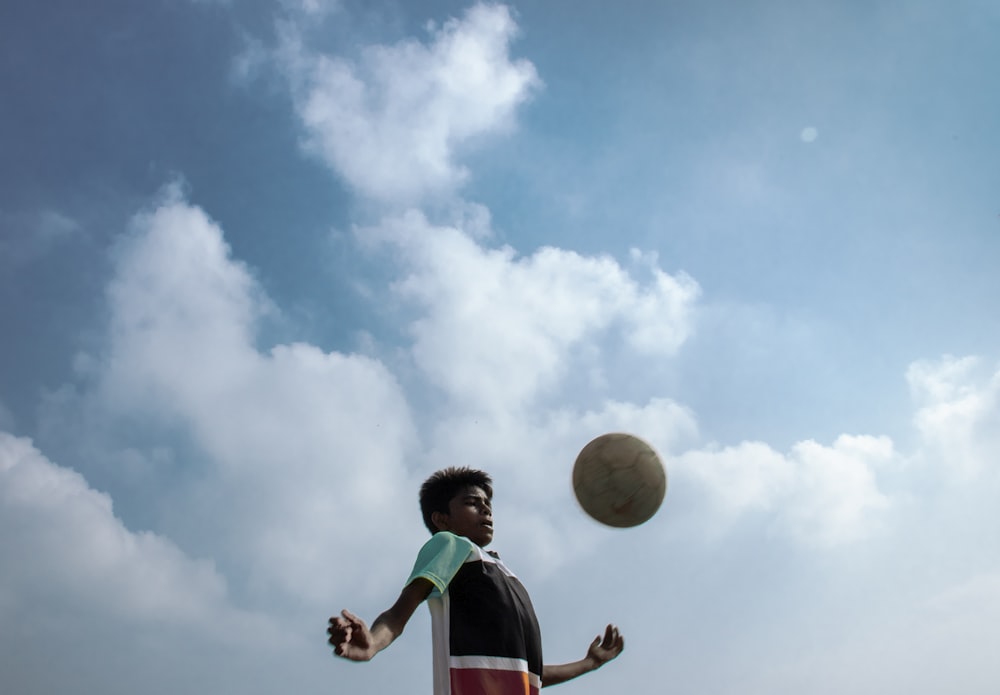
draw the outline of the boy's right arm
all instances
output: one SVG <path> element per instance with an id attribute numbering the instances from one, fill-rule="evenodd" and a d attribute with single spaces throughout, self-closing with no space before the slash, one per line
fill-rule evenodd
<path id="1" fill-rule="evenodd" d="M 358 617 L 346 610 L 342 611 L 341 615 L 330 618 L 328 632 L 330 636 L 328 641 L 336 655 L 355 661 L 368 661 L 400 635 L 419 604 L 427 598 L 433 588 L 433 583 L 422 577 L 418 577 L 405 587 L 394 605 L 378 616 L 370 628 Z"/>

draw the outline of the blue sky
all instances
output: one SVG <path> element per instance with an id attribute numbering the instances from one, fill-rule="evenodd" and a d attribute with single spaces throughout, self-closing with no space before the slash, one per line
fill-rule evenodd
<path id="1" fill-rule="evenodd" d="M 547 661 L 575 660 L 607 621 L 618 622 L 629 644 L 619 662 L 561 688 L 569 692 L 994 693 L 1000 680 L 990 646 L 1000 638 L 1000 471 L 1000 273 L 1000 92 L 995 88 L 1000 10 L 990 2 L 471 3 L 195 0 L 188 2 L 5 3 L 0 18 L 0 548 L 0 684 L 13 692 L 387 692 L 430 683 L 429 620 L 422 610 L 400 640 L 366 667 L 334 661 L 324 644 L 325 619 L 345 606 L 371 620 L 394 599 L 425 536 L 414 499 L 421 480 L 439 467 L 461 462 L 489 469 L 496 479 L 497 548 L 527 584 L 541 617 Z M 568 487 L 573 458 L 586 442 L 605 431 L 631 431 L 653 442 L 666 462 L 671 486 L 660 514 L 637 530 L 602 529 L 579 512 Z"/>

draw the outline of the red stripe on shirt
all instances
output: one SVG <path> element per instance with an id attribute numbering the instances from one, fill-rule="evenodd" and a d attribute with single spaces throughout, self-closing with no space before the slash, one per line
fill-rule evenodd
<path id="1" fill-rule="evenodd" d="M 517 671 L 467 668 L 463 669 L 451 668 L 450 673 L 451 691 L 452 695 L 538 695 L 538 689 L 529 683 L 529 673 Z"/>

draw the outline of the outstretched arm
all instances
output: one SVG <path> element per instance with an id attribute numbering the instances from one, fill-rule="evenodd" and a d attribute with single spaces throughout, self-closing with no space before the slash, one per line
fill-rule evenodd
<path id="1" fill-rule="evenodd" d="M 594 670 L 618 656 L 624 648 L 624 640 L 617 627 L 609 624 L 606 628 L 602 641 L 601 636 L 596 637 L 589 647 L 587 655 L 581 660 L 569 663 L 556 665 L 543 665 L 542 687 L 554 685 L 567 681 Z"/>
<path id="2" fill-rule="evenodd" d="M 419 604 L 427 598 L 433 587 L 429 580 L 419 577 L 406 586 L 393 606 L 378 616 L 370 628 L 359 617 L 344 609 L 339 616 L 330 617 L 328 631 L 329 637 L 328 642 L 333 648 L 334 654 L 353 661 L 369 661 L 380 651 L 384 649 L 402 633 L 408 621 Z"/>

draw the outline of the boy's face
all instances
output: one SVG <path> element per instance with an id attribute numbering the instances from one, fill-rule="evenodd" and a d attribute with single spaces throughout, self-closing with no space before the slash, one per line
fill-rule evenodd
<path id="1" fill-rule="evenodd" d="M 469 486 L 460 491 L 449 501 L 449 513 L 440 515 L 437 520 L 438 526 L 443 530 L 449 531 L 457 535 L 465 537 L 480 547 L 484 547 L 492 541 L 493 535 L 492 509 L 491 503 L 483 489 L 477 486 Z"/>

